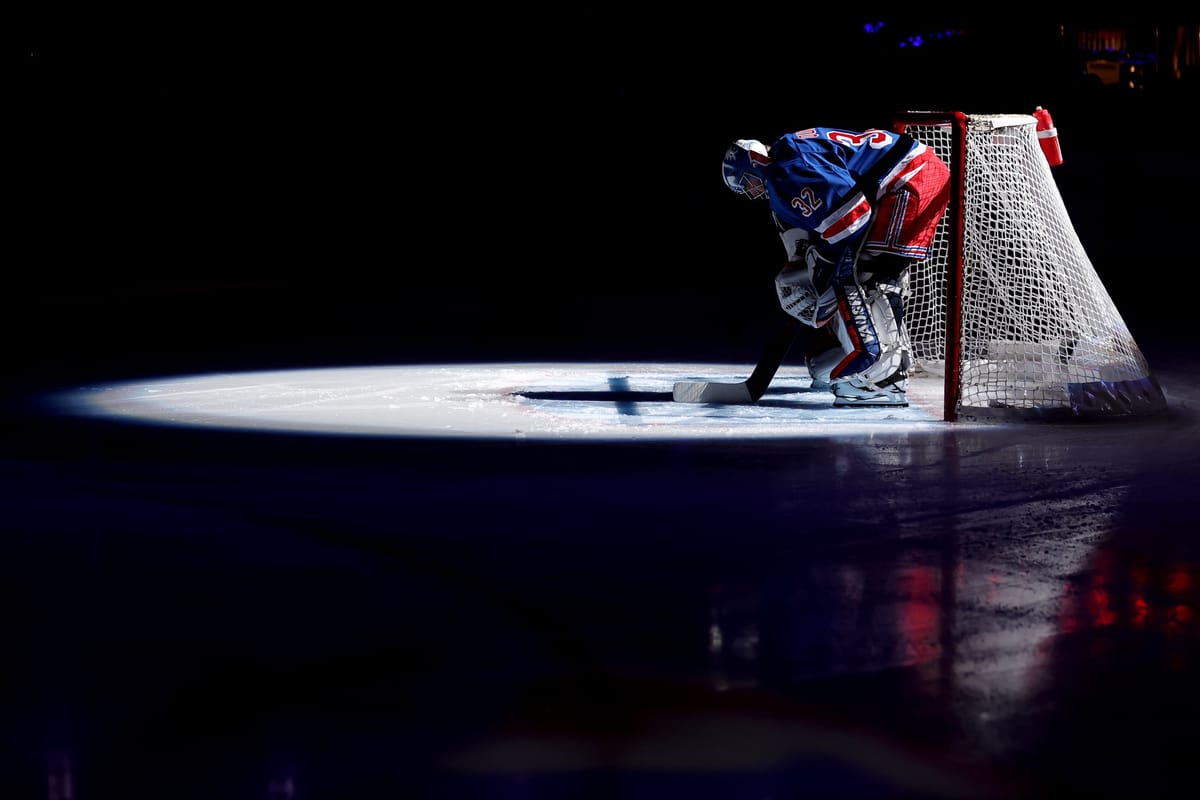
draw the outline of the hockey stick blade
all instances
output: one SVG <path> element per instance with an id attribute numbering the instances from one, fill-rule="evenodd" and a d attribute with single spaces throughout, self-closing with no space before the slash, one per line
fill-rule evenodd
<path id="1" fill-rule="evenodd" d="M 740 404 L 747 404 L 755 402 L 750 390 L 746 382 L 732 383 L 726 383 L 695 381 L 679 381 L 674 384 L 673 391 L 673 398 L 675 402 L 694 403 Z"/>
<path id="2" fill-rule="evenodd" d="M 674 383 L 673 398 L 676 402 L 699 403 L 747 404 L 756 402 L 762 397 L 782 363 L 797 333 L 798 323 L 793 317 L 786 317 L 778 331 L 763 353 L 747 381 L 735 383 L 726 383 L 695 381 L 682 381 Z"/>

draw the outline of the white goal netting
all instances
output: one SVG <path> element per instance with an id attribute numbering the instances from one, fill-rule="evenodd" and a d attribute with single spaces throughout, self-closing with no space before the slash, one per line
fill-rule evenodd
<path id="1" fill-rule="evenodd" d="M 1023 115 L 913 115 L 897 123 L 897 128 L 932 146 L 961 178 L 961 192 L 955 192 L 936 236 L 934 254 L 912 272 L 906 315 L 914 358 L 914 376 L 945 378 L 948 418 L 1107 416 L 1154 413 L 1166 406 L 1160 387 L 1079 241 L 1037 137 L 1035 117 Z M 948 313 L 957 301 L 960 321 L 958 337 L 946 338 Z M 950 276 L 961 258 L 961 291 L 955 295 Z M 961 243 L 955 233 L 955 220 L 961 221 Z M 948 351 L 958 368 L 947 370 Z"/>

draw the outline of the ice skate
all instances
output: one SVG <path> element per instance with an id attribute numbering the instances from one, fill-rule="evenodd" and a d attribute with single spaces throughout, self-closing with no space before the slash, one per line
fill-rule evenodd
<path id="1" fill-rule="evenodd" d="M 831 388 L 834 395 L 834 407 L 908 407 L 908 403 L 906 394 L 907 380 L 907 373 L 898 371 L 885 380 L 875 383 L 859 375 L 833 382 Z"/>

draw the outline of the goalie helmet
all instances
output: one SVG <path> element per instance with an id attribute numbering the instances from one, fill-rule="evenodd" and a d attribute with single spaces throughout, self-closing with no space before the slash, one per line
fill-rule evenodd
<path id="1" fill-rule="evenodd" d="M 723 164 L 723 175 L 726 185 L 736 193 L 745 195 L 753 199 L 766 196 L 766 187 L 761 170 L 771 162 L 768 149 L 761 141 L 750 139 L 740 139 L 731 144 L 725 154 Z"/>

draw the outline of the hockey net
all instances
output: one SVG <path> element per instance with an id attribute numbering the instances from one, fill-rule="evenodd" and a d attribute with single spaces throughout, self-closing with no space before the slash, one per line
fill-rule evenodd
<path id="1" fill-rule="evenodd" d="M 1141 415 L 1163 411 L 1166 403 L 1159 385 L 1078 239 L 1038 139 L 1036 118 L 1024 115 L 970 115 L 959 112 L 909 112 L 896 119 L 895 127 L 932 147 L 951 168 L 953 189 L 947 212 L 938 228 L 932 256 L 913 269 L 905 313 L 914 361 L 912 378 L 945 380 L 945 420 L 1044 419 Z"/>

